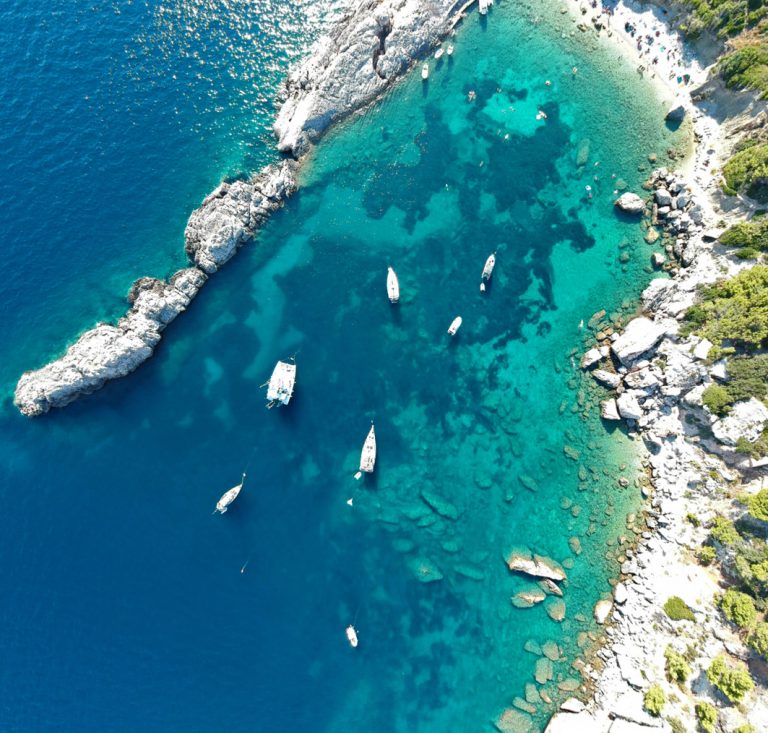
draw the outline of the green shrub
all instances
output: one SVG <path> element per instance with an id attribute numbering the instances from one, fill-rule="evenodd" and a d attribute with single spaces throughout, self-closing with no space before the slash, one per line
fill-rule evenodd
<path id="1" fill-rule="evenodd" d="M 757 519 L 763 521 L 768 521 L 768 489 L 763 489 L 751 497 L 748 502 L 749 515 Z"/>
<path id="2" fill-rule="evenodd" d="M 712 705 L 706 702 L 696 703 L 695 710 L 700 729 L 706 733 L 714 733 L 717 720 L 717 709 Z"/>
<path id="3" fill-rule="evenodd" d="M 659 716 L 666 702 L 666 698 L 662 689 L 658 684 L 652 684 L 644 694 L 643 699 L 644 708 L 650 713 L 655 716 Z"/>
<path id="4" fill-rule="evenodd" d="M 737 250 L 734 254 L 738 259 L 747 260 L 753 260 L 757 259 L 760 255 L 759 251 L 753 248 L 749 247 L 745 247 Z"/>
<path id="5" fill-rule="evenodd" d="M 691 673 L 691 669 L 686 661 L 684 656 L 678 652 L 671 646 L 667 646 L 664 654 L 665 658 L 665 669 L 667 678 L 670 682 L 685 683 Z"/>
<path id="6" fill-rule="evenodd" d="M 702 394 L 702 402 L 713 414 L 722 416 L 728 413 L 733 405 L 733 401 L 728 391 L 722 386 L 718 384 L 712 384 L 706 388 Z"/>
<path id="7" fill-rule="evenodd" d="M 744 193 L 759 202 L 768 202 L 768 144 L 760 143 L 734 154 L 724 166 L 722 170 L 724 178 L 723 191 L 730 196 L 739 193 Z M 764 85 L 763 90 L 768 92 L 768 74 L 762 82 Z"/>
<path id="8" fill-rule="evenodd" d="M 754 687 L 754 683 L 745 666 L 741 662 L 736 666 L 729 666 L 724 655 L 719 655 L 712 662 L 706 673 L 709 681 L 717 688 L 732 702 L 740 702 Z"/>
<path id="9" fill-rule="evenodd" d="M 762 622 L 757 625 L 748 640 L 749 645 L 759 654 L 768 660 L 768 623 Z"/>
<path id="10" fill-rule="evenodd" d="M 740 222 L 732 226 L 728 229 L 719 237 L 719 241 L 722 245 L 739 249 L 745 248 L 749 248 L 761 251 L 768 251 L 768 222 L 762 220 L 754 221 L 747 222 Z"/>
<path id="11" fill-rule="evenodd" d="M 687 729 L 680 719 L 675 717 L 676 718 L 668 718 L 667 721 L 670 725 L 671 733 L 688 733 Z"/>
<path id="12" fill-rule="evenodd" d="M 732 622 L 741 628 L 751 628 L 755 623 L 757 619 L 757 611 L 755 607 L 753 599 L 749 596 L 733 589 L 728 589 L 724 594 L 720 601 L 720 607 L 725 617 Z"/>
<path id="13" fill-rule="evenodd" d="M 707 545 L 700 548 L 697 553 L 697 558 L 701 565 L 708 566 L 712 564 L 716 559 L 716 552 L 714 547 Z"/>
<path id="14" fill-rule="evenodd" d="M 665 603 L 663 608 L 668 617 L 673 621 L 684 620 L 695 621 L 695 617 L 692 611 L 682 599 L 676 596 L 671 596 Z"/>
<path id="15" fill-rule="evenodd" d="M 747 723 L 740 726 L 734 730 L 734 733 L 756 733 L 756 729 L 751 724 Z"/>
<path id="16" fill-rule="evenodd" d="M 710 531 L 710 536 L 724 546 L 730 546 L 736 543 L 740 540 L 740 536 L 732 522 L 724 517 L 717 516 Z"/>
<path id="17" fill-rule="evenodd" d="M 746 28 L 752 27 L 765 17 L 766 9 L 764 0 L 685 0 L 684 4 L 692 7 L 692 18 L 687 19 L 687 25 L 684 30 L 688 35 L 696 35 L 707 29 L 717 33 L 717 35 L 723 38 L 739 33 Z"/>
<path id="18" fill-rule="evenodd" d="M 687 513 L 685 520 L 691 524 L 694 527 L 698 528 L 701 523 L 699 519 L 695 514 L 691 513 Z"/>
<path id="19" fill-rule="evenodd" d="M 689 333 L 694 331 L 707 338 L 716 346 L 723 347 L 723 342 L 728 341 L 735 347 L 753 349 L 761 346 L 768 337 L 768 267 L 760 264 L 741 272 L 731 279 L 703 288 L 701 292 L 701 302 L 690 308 L 686 313 L 684 327 L 680 333 Z"/>
<path id="20" fill-rule="evenodd" d="M 735 357 L 728 359 L 728 371 L 729 381 L 724 387 L 734 402 L 748 399 L 752 397 L 762 400 L 768 396 L 768 353 L 753 356 Z"/>

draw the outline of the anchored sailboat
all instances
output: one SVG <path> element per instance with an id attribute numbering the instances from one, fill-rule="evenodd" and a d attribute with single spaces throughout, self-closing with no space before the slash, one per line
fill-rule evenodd
<path id="1" fill-rule="evenodd" d="M 296 375 L 296 364 L 278 361 L 274 369 L 271 377 L 268 383 L 267 396 L 267 407 L 270 408 L 277 404 L 287 405 L 289 403 L 294 391 Z"/>
<path id="2" fill-rule="evenodd" d="M 355 474 L 355 478 L 359 480 L 364 472 L 373 473 L 376 459 L 376 440 L 373 422 L 365 441 L 361 453 L 361 457 L 359 467 L 359 471 Z"/>
<path id="3" fill-rule="evenodd" d="M 353 625 L 350 624 L 346 629 L 346 635 L 349 642 L 352 647 L 355 648 L 358 646 L 358 639 L 357 635 L 356 630 Z"/>
<path id="4" fill-rule="evenodd" d="M 496 261 L 495 253 L 494 251 L 487 259 L 482 272 L 480 288 L 481 292 L 485 292 L 486 288 L 486 282 L 490 281 Z"/>
<path id="5" fill-rule="evenodd" d="M 222 495 L 216 505 L 215 511 L 214 513 L 218 512 L 222 514 L 226 512 L 229 506 L 238 496 L 244 484 L 247 475 L 243 472 L 241 483 L 230 489 Z"/>
<path id="6" fill-rule="evenodd" d="M 394 304 L 399 302 L 400 294 L 399 281 L 395 272 L 392 267 L 388 267 L 387 284 L 387 291 L 390 302 Z"/>

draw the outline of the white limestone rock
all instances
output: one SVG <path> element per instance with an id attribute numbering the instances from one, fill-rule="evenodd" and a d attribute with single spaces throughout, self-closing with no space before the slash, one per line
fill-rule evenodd
<path id="1" fill-rule="evenodd" d="M 669 206 L 671 207 L 673 202 L 673 198 L 670 192 L 664 188 L 660 188 L 656 190 L 654 195 L 656 203 L 661 207 Z"/>
<path id="2" fill-rule="evenodd" d="M 567 699 L 561 704 L 559 709 L 564 712 L 578 714 L 584 711 L 585 707 L 584 703 L 580 700 L 572 697 Z"/>
<path id="3" fill-rule="evenodd" d="M 622 418 L 626 419 L 639 420 L 643 415 L 643 411 L 639 404 L 637 397 L 631 392 L 625 392 L 618 397 L 616 401 L 618 410 Z"/>
<path id="4" fill-rule="evenodd" d="M 615 200 L 614 205 L 626 213 L 637 214 L 642 214 L 645 209 L 645 203 L 641 197 L 634 193 L 630 192 L 624 192 L 619 198 Z"/>
<path id="5" fill-rule="evenodd" d="M 593 610 L 595 621 L 599 624 L 605 624 L 609 617 L 613 608 L 613 601 L 603 599 L 597 602 Z"/>
<path id="6" fill-rule="evenodd" d="M 611 389 L 616 389 L 621 383 L 621 376 L 613 372 L 609 372 L 602 369 L 596 369 L 591 374 L 594 379 L 605 386 Z"/>
<path id="7" fill-rule="evenodd" d="M 759 400 L 753 397 L 746 401 L 736 403 L 729 414 L 712 425 L 712 432 L 716 439 L 722 444 L 733 447 L 741 436 L 753 444 L 759 438 L 768 420 L 768 408 Z"/>
<path id="8" fill-rule="evenodd" d="M 616 399 L 612 399 L 601 402 L 601 417 L 606 420 L 611 421 L 620 421 L 621 419 Z"/>
<path id="9" fill-rule="evenodd" d="M 17 384 L 13 401 L 23 414 L 32 417 L 46 413 L 53 407 L 60 407 L 70 403 L 81 395 L 96 391 L 110 380 L 124 376 L 133 371 L 152 354 L 164 328 L 181 312 L 186 308 L 206 279 L 205 274 L 196 268 L 187 268 L 176 273 L 168 283 L 152 278 L 143 278 L 135 283 L 128 296 L 133 307 L 115 325 L 102 323 L 81 335 L 62 357 L 37 370 L 24 373 Z"/>
<path id="10" fill-rule="evenodd" d="M 600 729 L 597 724 L 593 716 L 586 712 L 575 714 L 571 712 L 557 712 L 550 720 L 545 730 L 545 733 L 600 733 Z"/>
<path id="11" fill-rule="evenodd" d="M 639 357 L 653 349 L 667 332 L 664 326 L 645 317 L 640 317 L 632 320 L 627 326 L 624 332 L 612 345 L 613 354 L 626 366 L 631 366 Z"/>
<path id="12" fill-rule="evenodd" d="M 285 161 L 278 166 L 268 166 L 249 181 L 224 182 L 204 200 L 202 205 L 189 218 L 185 232 L 185 248 L 188 256 L 200 269 L 209 274 L 215 272 L 234 255 L 238 247 L 249 241 L 274 210 L 278 209 L 295 190 L 295 162 Z"/>
<path id="13" fill-rule="evenodd" d="M 627 586 L 623 583 L 618 583 L 614 589 L 614 598 L 615 604 L 622 605 L 627 602 L 628 596 Z"/>
<path id="14" fill-rule="evenodd" d="M 708 339 L 704 338 L 696 344 L 692 352 L 694 357 L 699 360 L 704 361 L 706 360 L 710 351 L 713 347 L 713 344 Z"/>
<path id="15" fill-rule="evenodd" d="M 581 369 L 588 369 L 601 361 L 605 357 L 599 348 L 592 348 L 583 355 L 580 363 Z"/>

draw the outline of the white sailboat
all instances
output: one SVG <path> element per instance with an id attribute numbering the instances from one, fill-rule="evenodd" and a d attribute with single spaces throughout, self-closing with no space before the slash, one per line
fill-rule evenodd
<path id="1" fill-rule="evenodd" d="M 373 473 L 376 459 L 376 440 L 373 422 L 361 450 L 361 457 L 359 467 L 359 471 L 355 474 L 355 478 L 359 480 L 363 472 L 368 473 Z"/>
<path id="2" fill-rule="evenodd" d="M 424 81 L 428 80 L 429 74 L 429 65 L 426 61 L 422 66 L 421 74 L 422 78 Z"/>
<path id="3" fill-rule="evenodd" d="M 454 336 L 459 329 L 462 324 L 462 318 L 458 315 L 452 322 L 448 330 L 448 335 Z"/>
<path id="4" fill-rule="evenodd" d="M 400 296 L 399 281 L 395 272 L 392 267 L 388 267 L 387 282 L 387 291 L 390 302 L 394 304 L 398 303 Z"/>
<path id="5" fill-rule="evenodd" d="M 287 405 L 290 401 L 295 387 L 296 371 L 296 364 L 278 361 L 274 369 L 271 377 L 268 383 L 267 396 L 267 406 L 270 408 L 277 404 Z"/>
<path id="6" fill-rule="evenodd" d="M 214 513 L 218 512 L 222 514 L 226 512 L 229 506 L 238 496 L 244 484 L 247 475 L 243 472 L 241 483 L 230 489 L 222 495 L 216 505 Z"/>
<path id="7" fill-rule="evenodd" d="M 482 272 L 480 288 L 481 292 L 485 292 L 486 288 L 486 281 L 490 281 L 496 261 L 496 260 L 494 251 L 487 259 Z"/>
<path id="8" fill-rule="evenodd" d="M 345 630 L 347 638 L 351 647 L 356 648 L 358 645 L 358 639 L 357 635 L 356 630 L 353 625 L 349 625 Z"/>

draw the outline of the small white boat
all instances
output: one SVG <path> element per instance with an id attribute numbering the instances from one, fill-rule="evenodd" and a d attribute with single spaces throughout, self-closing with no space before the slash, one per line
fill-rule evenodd
<path id="1" fill-rule="evenodd" d="M 462 318 L 458 315 L 452 322 L 448 330 L 448 335 L 454 336 L 457 332 L 462 324 Z"/>
<path id="2" fill-rule="evenodd" d="M 449 44 L 447 48 L 446 53 L 448 56 L 452 56 L 454 51 L 454 46 L 451 44 Z"/>
<path id="3" fill-rule="evenodd" d="M 479 0 L 479 12 L 481 15 L 485 15 L 492 4 L 493 6 L 493 0 Z"/>
<path id="4" fill-rule="evenodd" d="M 434 56 L 435 60 L 439 60 L 443 55 L 445 50 L 441 47 L 435 52 Z"/>
<path id="5" fill-rule="evenodd" d="M 426 81 L 429 77 L 429 66 L 427 62 L 425 62 L 422 66 L 421 72 L 422 80 Z"/>
<path id="6" fill-rule="evenodd" d="M 485 292 L 486 288 L 486 281 L 490 281 L 496 261 L 495 253 L 494 251 L 487 259 L 482 272 L 481 279 L 481 283 L 480 288 L 481 292 Z"/>
<path id="7" fill-rule="evenodd" d="M 274 369 L 271 377 L 268 383 L 267 396 L 267 406 L 270 408 L 277 404 L 287 405 L 290 401 L 295 387 L 296 371 L 296 364 L 278 361 Z"/>
<path id="8" fill-rule="evenodd" d="M 356 648 L 358 645 L 358 640 L 357 633 L 353 625 L 349 625 L 346 629 L 346 636 L 348 640 L 351 647 Z"/>
<path id="9" fill-rule="evenodd" d="M 365 441 L 361 453 L 361 457 L 359 466 L 359 470 L 355 475 L 355 479 L 360 479 L 363 472 L 368 473 L 373 473 L 376 459 L 376 440 L 373 422 Z"/>
<path id="10" fill-rule="evenodd" d="M 399 282 L 396 274 L 392 267 L 388 267 L 387 284 L 387 291 L 390 302 L 394 304 L 399 302 L 400 295 Z"/>
<path id="11" fill-rule="evenodd" d="M 238 496 L 244 484 L 247 475 L 243 472 L 241 483 L 224 493 L 216 504 L 215 513 L 217 512 L 222 514 L 226 512 L 229 506 Z"/>

